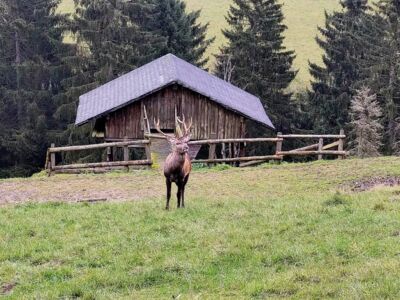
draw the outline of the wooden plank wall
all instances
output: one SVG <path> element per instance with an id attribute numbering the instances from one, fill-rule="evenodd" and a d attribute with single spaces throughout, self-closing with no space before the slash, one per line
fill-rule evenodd
<path id="1" fill-rule="evenodd" d="M 122 139 L 127 136 L 130 139 L 143 139 L 144 137 L 143 132 L 141 128 L 141 107 L 140 102 L 137 102 L 111 113 L 106 117 L 105 128 L 106 132 L 105 135 L 106 139 Z"/>
<path id="2" fill-rule="evenodd" d="M 111 139 L 122 139 L 126 136 L 131 139 L 141 139 L 144 137 L 143 126 L 143 106 L 146 107 L 151 129 L 155 129 L 153 119 L 160 120 L 160 129 L 167 130 L 174 130 L 175 126 L 175 106 L 179 116 L 185 115 L 187 122 L 193 117 L 192 138 L 194 140 L 208 139 L 212 137 L 220 139 L 227 138 L 243 138 L 245 135 L 245 118 L 231 111 L 201 95 L 183 87 L 174 85 L 148 96 L 141 101 L 139 101 L 112 113 L 106 118 L 106 138 Z"/>

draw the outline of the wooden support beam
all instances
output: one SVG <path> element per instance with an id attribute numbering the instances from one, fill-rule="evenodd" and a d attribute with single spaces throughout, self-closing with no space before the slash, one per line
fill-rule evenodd
<path id="1" fill-rule="evenodd" d="M 140 165 L 151 165 L 153 161 L 149 160 L 135 160 L 133 161 L 122 161 L 110 162 L 90 163 L 80 164 L 62 165 L 56 166 L 55 165 L 54 170 L 63 170 L 78 169 L 95 168 L 100 167 L 98 168 L 117 167 L 122 167 Z"/>
<path id="2" fill-rule="evenodd" d="M 144 115 L 144 126 L 146 129 L 144 131 L 150 134 L 151 132 L 150 124 L 148 119 L 147 112 L 145 105 L 143 105 Z"/>
<path id="3" fill-rule="evenodd" d="M 243 157 L 231 158 L 213 159 L 209 159 L 193 160 L 192 163 L 214 163 L 233 162 L 249 161 L 262 160 L 281 160 L 282 157 L 279 155 L 269 155 L 267 156 L 263 156 Z"/>
<path id="4" fill-rule="evenodd" d="M 315 149 L 318 149 L 318 145 L 320 144 L 314 144 L 312 145 L 307 146 L 300 148 L 295 149 L 288 151 L 290 152 L 303 151 Z"/>
<path id="5" fill-rule="evenodd" d="M 288 156 L 297 155 L 301 156 L 304 155 L 304 156 L 309 155 L 320 155 L 318 154 L 327 155 L 344 155 L 344 156 L 348 155 L 348 152 L 344 151 L 325 150 L 321 151 L 286 151 L 278 152 L 278 155 Z"/>
<path id="6" fill-rule="evenodd" d="M 325 150 L 333 148 L 339 146 L 339 141 L 335 141 L 337 142 L 334 142 L 330 144 L 323 146 L 322 150 Z M 344 149 L 340 150 L 338 151 L 344 151 L 342 150 Z"/>
<path id="7" fill-rule="evenodd" d="M 246 167 L 250 166 L 259 165 L 259 164 L 267 162 L 269 160 L 254 160 L 256 161 L 252 161 L 241 163 L 240 163 L 239 167 Z"/>

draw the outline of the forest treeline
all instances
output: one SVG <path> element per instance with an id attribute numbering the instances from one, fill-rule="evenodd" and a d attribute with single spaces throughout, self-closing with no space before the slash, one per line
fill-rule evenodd
<path id="1" fill-rule="evenodd" d="M 0 0 L 0 177 L 27 176 L 43 168 L 46 150 L 52 142 L 61 145 L 95 142 L 90 137 L 91 124 L 80 127 L 73 126 L 79 96 L 88 91 L 167 53 L 172 53 L 204 69 L 209 61 L 204 52 L 214 40 L 207 38 L 208 24 L 199 23 L 200 11 L 188 12 L 182 0 L 75 0 L 75 14 L 61 14 L 56 10 L 61 0 Z M 284 132 L 338 133 L 341 127 L 350 133 L 351 147 L 358 156 L 399 154 L 400 117 L 399 113 L 400 47 L 400 2 L 396 0 L 382 0 L 370 7 L 367 0 L 343 0 L 341 10 L 326 15 L 326 26 L 319 28 L 317 42 L 324 52 L 322 65 L 310 64 L 309 68 L 313 79 L 311 88 L 292 94 L 289 87 L 297 73 L 292 64 L 296 54 L 293 49 L 286 49 L 284 45 L 285 28 L 281 3 L 276 0 L 234 0 L 227 14 L 228 27 L 222 31 L 228 41 L 216 55 L 215 74 L 261 98 L 277 130 Z M 257 135 L 266 134 L 260 127 L 252 126 L 249 134 Z M 73 36 L 75 43 L 64 43 L 65 36 Z"/>

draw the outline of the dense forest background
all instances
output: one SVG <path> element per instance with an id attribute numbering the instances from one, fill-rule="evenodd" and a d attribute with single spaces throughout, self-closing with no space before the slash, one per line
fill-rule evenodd
<path id="1" fill-rule="evenodd" d="M 206 70 L 210 65 L 207 50 L 214 41 L 207 36 L 209 26 L 199 22 L 201 11 L 188 11 L 184 2 L 179 0 L 75 0 L 75 11 L 71 14 L 60 13 L 58 8 L 62 0 L 0 0 L 0 177 L 27 176 L 43 168 L 46 150 L 52 141 L 60 145 L 94 142 L 90 138 L 91 124 L 78 128 L 73 125 L 79 95 L 167 53 L 172 53 Z M 399 113 L 400 37 L 400 2 L 396 0 L 381 0 L 370 6 L 367 0 L 342 0 L 338 10 L 325 14 L 325 26 L 321 26 L 316 40 L 323 53 L 323 63 L 310 63 L 307 68 L 313 83 L 294 93 L 289 88 L 299 71 L 292 65 L 296 56 L 295 49 L 286 49 L 284 39 L 287 29 L 281 3 L 276 0 L 234 0 L 226 15 L 228 26 L 222 32 L 226 41 L 213 60 L 212 73 L 260 97 L 278 130 L 285 132 L 316 132 L 337 133 L 341 127 L 350 133 L 350 146 L 358 156 L 399 154 L 400 117 Z M 75 43 L 65 43 L 66 36 L 73 37 Z M 252 133 L 263 134 L 260 128 L 254 127 Z"/>

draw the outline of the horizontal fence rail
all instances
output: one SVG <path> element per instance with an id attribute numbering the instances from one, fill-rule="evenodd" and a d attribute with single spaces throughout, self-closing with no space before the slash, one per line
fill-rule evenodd
<path id="1" fill-rule="evenodd" d="M 150 144 L 150 140 L 138 140 L 136 141 L 115 142 L 109 143 L 105 143 L 89 145 L 70 146 L 60 147 L 53 147 L 49 148 L 49 153 L 78 151 L 87 150 L 99 149 L 111 147 L 123 147 L 137 145 L 143 145 Z"/>

